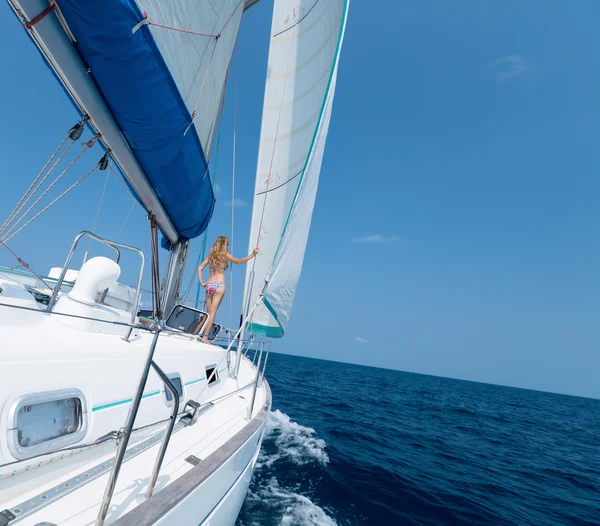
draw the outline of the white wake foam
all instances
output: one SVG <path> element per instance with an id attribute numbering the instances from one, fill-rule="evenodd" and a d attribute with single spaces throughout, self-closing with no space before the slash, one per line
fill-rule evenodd
<path id="1" fill-rule="evenodd" d="M 271 414 L 266 424 L 265 440 L 273 439 L 277 447 L 277 453 L 265 456 L 261 452 L 260 463 L 270 467 L 278 460 L 282 459 L 290 461 L 298 465 L 303 465 L 315 461 L 324 466 L 330 461 L 325 450 L 325 441 L 317 437 L 314 429 L 299 424 L 291 420 L 289 416 L 276 409 Z"/>
<path id="2" fill-rule="evenodd" d="M 248 499 L 260 502 L 261 506 L 268 506 L 276 514 L 280 517 L 279 522 L 279 526 L 302 526 L 306 525 L 319 526 L 337 526 L 335 520 L 326 513 L 324 509 L 312 502 L 308 497 L 281 487 L 275 477 L 271 477 L 270 479 L 262 483 L 260 487 L 249 493 Z"/>

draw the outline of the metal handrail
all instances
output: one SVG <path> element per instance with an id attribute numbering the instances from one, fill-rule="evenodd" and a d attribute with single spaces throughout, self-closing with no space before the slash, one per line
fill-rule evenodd
<path id="1" fill-rule="evenodd" d="M 271 344 L 270 340 L 268 343 L 268 347 L 263 365 L 262 373 L 259 384 L 262 385 L 262 383 L 263 383 L 267 365 L 267 362 L 269 357 L 271 345 Z"/>
<path id="2" fill-rule="evenodd" d="M 136 320 L 139 302 L 145 260 L 143 252 L 139 249 L 113 241 L 106 240 L 88 231 L 82 231 L 76 237 L 73 243 L 56 285 L 53 290 L 48 304 L 47 311 L 50 312 L 56 301 L 60 287 L 61 287 L 65 277 L 76 248 L 80 241 L 84 237 L 89 237 L 111 248 L 117 252 L 117 263 L 120 258 L 120 249 L 131 251 L 139 255 L 141 259 L 141 263 L 136 290 L 135 299 L 131 316 L 131 324 L 134 325 Z M 130 330 L 128 336 L 124 339 L 128 339 L 131 332 Z"/>
<path id="3" fill-rule="evenodd" d="M 121 468 L 135 420 L 137 415 L 150 369 L 153 363 L 153 358 L 161 330 L 160 326 L 156 326 L 153 338 L 137 389 L 129 410 L 125 426 L 120 432 L 120 439 L 117 446 L 117 451 L 109 478 L 106 486 L 99 513 L 96 522 L 96 526 L 103 526 L 105 521 L 106 517 L 115 488 L 117 479 Z"/>
<path id="4" fill-rule="evenodd" d="M 115 246 L 111 246 L 116 252 L 116 256 L 115 261 L 118 265 L 119 264 L 121 255 L 119 248 Z M 102 304 L 104 303 L 109 290 L 109 288 L 106 288 L 101 295 L 100 300 L 99 298 L 99 303 Z"/>
<path id="5" fill-rule="evenodd" d="M 261 374 L 261 370 L 260 369 L 263 351 L 264 345 L 264 341 L 260 341 L 260 346 L 258 362 L 256 368 L 256 376 L 252 393 L 251 401 L 250 405 L 248 409 L 247 420 L 251 419 L 258 385 Z"/>
<path id="6" fill-rule="evenodd" d="M 173 430 L 179 409 L 179 395 L 175 387 L 170 379 L 154 361 L 152 361 L 152 366 L 163 382 L 165 386 L 171 393 L 173 403 L 172 406 L 171 418 L 167 426 L 161 446 L 155 462 L 155 464 L 151 478 L 146 493 L 146 498 L 150 498 L 152 496 L 154 489 L 162 464 Z"/>

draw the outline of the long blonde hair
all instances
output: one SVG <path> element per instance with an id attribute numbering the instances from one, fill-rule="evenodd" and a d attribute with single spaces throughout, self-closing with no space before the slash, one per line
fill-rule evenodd
<path id="1" fill-rule="evenodd" d="M 215 267 L 223 267 L 226 265 L 227 261 L 226 257 L 228 245 L 228 238 L 225 236 L 219 236 L 210 250 L 208 256 L 208 262 L 210 266 Z"/>

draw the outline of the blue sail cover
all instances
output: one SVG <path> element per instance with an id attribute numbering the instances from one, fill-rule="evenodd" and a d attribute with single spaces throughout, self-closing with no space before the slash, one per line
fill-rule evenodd
<path id="1" fill-rule="evenodd" d="M 184 87 L 190 93 L 182 94 L 167 62 L 173 58 L 162 54 L 150 25 L 138 23 L 144 20 L 144 15 L 135 0 L 58 0 L 57 4 L 77 42 L 76 47 L 144 172 L 181 238 L 190 239 L 200 235 L 207 227 L 213 211 L 215 200 L 208 171 L 207 152 L 202 146 L 197 126 L 213 130 L 218 108 L 211 112 L 199 113 L 192 119 L 189 99 L 198 97 L 197 84 Z M 209 78 L 213 91 L 217 89 L 219 102 L 226 75 L 221 79 Z M 205 44 L 217 46 L 211 39 L 205 38 Z M 207 146 L 210 148 L 211 134 L 207 133 Z M 210 70 L 210 62 L 206 65 L 203 52 L 204 68 Z M 229 54 L 225 71 L 231 58 Z M 224 69 L 214 68 L 216 73 Z M 173 47 L 171 55 L 178 50 Z"/>

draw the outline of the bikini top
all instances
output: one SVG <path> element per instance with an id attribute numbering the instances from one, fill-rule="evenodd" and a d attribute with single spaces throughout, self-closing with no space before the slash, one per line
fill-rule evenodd
<path id="1" fill-rule="evenodd" d="M 227 264 L 223 267 L 209 266 L 210 270 L 211 273 L 215 273 L 220 272 L 218 271 L 225 272 L 228 268 L 228 263 L 225 263 Z"/>

